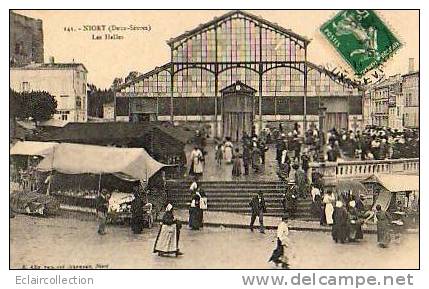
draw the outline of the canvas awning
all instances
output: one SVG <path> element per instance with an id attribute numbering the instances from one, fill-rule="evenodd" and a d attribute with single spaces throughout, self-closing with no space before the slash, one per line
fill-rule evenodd
<path id="1" fill-rule="evenodd" d="M 368 193 L 366 187 L 361 183 L 355 180 L 338 180 L 336 184 L 336 188 L 337 192 L 341 193 L 342 192 L 352 192 L 358 195 L 367 195 Z"/>
<path id="2" fill-rule="evenodd" d="M 128 180 L 137 180 L 146 181 L 164 166 L 167 166 L 155 160 L 142 148 L 120 148 L 100 146 L 76 144 L 64 143 L 60 143 L 55 148 L 52 153 L 44 158 L 36 168 L 41 171 L 50 171 L 54 170 L 66 174 L 83 174 L 87 173 L 98 174 L 113 174 L 121 178 Z"/>
<path id="3" fill-rule="evenodd" d="M 378 183 L 389 191 L 392 192 L 415 191 L 419 191 L 419 175 L 410 175 L 388 174 L 376 174 L 378 175 L 373 175 L 364 180 L 362 183 Z"/>
<path id="4" fill-rule="evenodd" d="M 58 143 L 52 142 L 45 142 L 25 141 L 19 141 L 12 147 L 10 151 L 10 155 L 20 155 L 37 156 L 41 156 L 45 157 L 53 153 L 55 147 L 59 145 Z"/>

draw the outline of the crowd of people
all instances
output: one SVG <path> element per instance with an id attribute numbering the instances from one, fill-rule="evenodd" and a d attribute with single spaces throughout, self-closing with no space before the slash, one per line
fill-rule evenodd
<path id="1" fill-rule="evenodd" d="M 285 211 L 277 230 L 277 245 L 269 260 L 285 268 L 289 267 L 286 249 L 289 245 L 288 217 L 294 217 L 298 198 L 312 198 L 312 212 L 318 216 L 321 226 L 332 226 L 332 238 L 337 243 L 356 242 L 364 238 L 362 226 L 370 217 L 365 209 L 360 195 L 347 192 L 337 194 L 324 188 L 322 177 L 310 169 L 310 162 L 323 158 L 329 161 L 337 161 L 341 159 L 360 159 L 364 160 L 418 157 L 419 136 L 417 132 L 410 130 L 398 131 L 387 128 L 379 128 L 369 127 L 362 131 L 330 130 L 327 134 L 326 144 L 327 144 L 326 156 L 321 156 L 321 146 L 324 142 L 322 134 L 315 128 L 311 128 L 305 132 L 304 137 L 300 136 L 299 126 L 295 123 L 294 130 L 287 132 L 280 125 L 275 134 L 264 131 L 258 136 L 253 129 L 250 135 L 244 132 L 240 143 L 234 144 L 229 137 L 215 144 L 215 155 L 216 165 L 220 167 L 225 163 L 230 164 L 233 177 L 261 172 L 265 164 L 265 155 L 268 149 L 268 143 L 274 143 L 278 176 L 290 185 L 280 201 Z M 197 132 L 194 142 L 194 148 L 191 153 L 189 174 L 194 177 L 190 189 L 189 219 L 188 224 L 190 230 L 200 230 L 204 224 L 204 212 L 207 208 L 207 197 L 199 182 L 204 172 L 204 164 L 207 153 L 205 139 Z M 167 201 L 153 251 L 161 256 L 183 255 L 179 249 L 180 223 L 174 217 L 172 204 Z M 380 247 L 387 247 L 391 239 L 390 234 L 391 216 L 377 204 L 374 216 L 377 221 L 377 239 Z M 259 233 L 265 233 L 264 216 L 267 210 L 263 193 L 259 192 L 252 197 L 249 204 L 251 214 L 249 228 L 253 232 L 256 219 L 259 219 Z M 103 191 L 96 200 L 99 223 L 98 234 L 105 234 L 107 212 L 110 194 Z M 141 233 L 142 215 L 144 203 L 138 196 L 133 202 L 131 210 L 132 216 L 131 227 L 134 233 Z"/>
<path id="2" fill-rule="evenodd" d="M 264 129 L 257 135 L 254 126 L 250 134 L 243 132 L 241 141 L 234 144 L 228 136 L 223 141 L 216 139 L 214 147 L 214 157 L 216 165 L 220 168 L 225 169 L 230 168 L 232 177 L 236 178 L 248 175 L 252 172 L 256 174 L 264 172 L 266 153 L 273 144 L 275 151 L 275 160 L 278 166 L 277 173 L 281 179 L 291 183 L 296 181 L 295 173 L 298 172 L 298 178 L 302 177 L 302 171 L 306 179 L 311 180 L 310 164 L 315 161 L 322 161 L 337 162 L 343 160 L 377 160 L 407 158 L 414 158 L 419 157 L 419 131 L 409 129 L 399 130 L 383 127 L 367 127 L 363 130 L 330 129 L 324 136 L 314 125 L 301 134 L 299 123 L 295 123 L 291 130 L 287 130 L 280 124 L 278 128 Z M 189 175 L 195 176 L 200 179 L 203 175 L 206 155 L 206 139 L 197 131 L 193 141 L 194 147 L 189 157 L 190 161 Z M 233 166 L 221 167 L 225 163 Z"/>
<path id="3" fill-rule="evenodd" d="M 244 131 L 241 141 L 241 153 L 240 150 L 240 145 L 234 145 L 229 137 L 226 137 L 225 141 L 221 142 L 219 140 L 215 146 L 215 153 L 216 165 L 221 166 L 224 160 L 226 164 L 232 164 L 232 177 L 238 177 L 242 175 L 249 175 L 251 168 L 255 174 L 261 172 L 265 162 L 265 154 L 268 149 L 265 138 L 259 137 L 253 132 L 251 136 Z M 244 171 L 243 173 L 242 167 Z"/>
<path id="4" fill-rule="evenodd" d="M 339 158 L 367 160 L 381 160 L 388 159 L 411 158 L 419 157 L 419 135 L 418 131 L 410 129 L 399 130 L 386 127 L 376 127 L 370 126 L 361 131 L 352 131 L 331 129 L 327 135 L 329 147 L 328 152 L 331 148 L 338 153 L 336 157 Z"/>

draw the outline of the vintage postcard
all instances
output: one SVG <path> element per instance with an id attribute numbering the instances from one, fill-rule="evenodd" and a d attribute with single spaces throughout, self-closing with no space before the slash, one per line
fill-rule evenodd
<path id="1" fill-rule="evenodd" d="M 420 51 L 419 10 L 241 10 L 9 10 L 9 66 L 10 269 L 419 269 L 420 265 L 420 137 Z M 25 284 L 40 284 L 30 276 L 21 280 Z M 86 280 L 77 278 L 73 284 L 85 284 Z"/>

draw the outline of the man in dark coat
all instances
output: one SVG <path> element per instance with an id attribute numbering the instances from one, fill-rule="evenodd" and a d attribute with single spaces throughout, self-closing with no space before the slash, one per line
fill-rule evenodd
<path id="1" fill-rule="evenodd" d="M 345 243 L 346 240 L 349 234 L 348 229 L 348 213 L 346 209 L 344 207 L 342 202 L 337 200 L 336 205 L 336 206 L 333 213 L 333 219 L 332 236 L 334 241 L 336 242 Z"/>
<path id="2" fill-rule="evenodd" d="M 144 210 L 143 210 L 145 203 L 140 192 L 135 193 L 135 197 L 131 204 L 131 212 L 132 216 L 131 221 L 131 228 L 134 234 L 141 234 L 143 229 L 144 215 Z"/>
<path id="3" fill-rule="evenodd" d="M 265 233 L 265 229 L 263 223 L 263 216 L 266 211 L 265 201 L 262 192 L 259 192 L 258 194 L 253 197 L 249 204 L 251 208 L 251 216 L 250 229 L 253 233 L 253 226 L 257 216 L 259 219 L 260 227 L 259 229 L 261 233 Z"/>
<path id="4" fill-rule="evenodd" d="M 251 160 L 251 155 L 249 145 L 246 141 L 246 143 L 243 143 L 243 161 L 244 171 L 244 175 L 249 175 L 249 168 Z"/>

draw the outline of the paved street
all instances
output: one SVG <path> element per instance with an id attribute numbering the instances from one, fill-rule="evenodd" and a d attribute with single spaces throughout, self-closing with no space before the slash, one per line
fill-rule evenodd
<path id="1" fill-rule="evenodd" d="M 274 247 L 275 231 L 268 231 L 266 235 L 241 229 L 215 228 L 206 227 L 201 231 L 189 231 L 186 226 L 182 230 L 180 246 L 185 255 L 178 258 L 163 258 L 151 253 L 157 229 L 145 230 L 143 235 L 133 235 L 128 227 L 110 226 L 108 235 L 100 236 L 95 233 L 97 225 L 92 216 L 82 219 L 61 217 L 51 218 L 38 218 L 21 215 L 17 215 L 11 222 L 11 268 L 20 268 L 33 265 L 42 266 L 91 266 L 95 268 L 97 264 L 111 268 L 168 268 L 172 269 L 185 268 L 253 268 L 270 269 L 275 267 L 266 262 Z M 365 235 L 365 239 L 359 244 L 334 244 L 329 233 L 319 232 L 303 232 L 291 231 L 290 236 L 292 245 L 288 253 L 292 268 L 343 268 L 418 268 L 418 234 L 403 235 L 399 244 L 394 243 L 387 250 L 376 247 L 376 235 Z"/>

